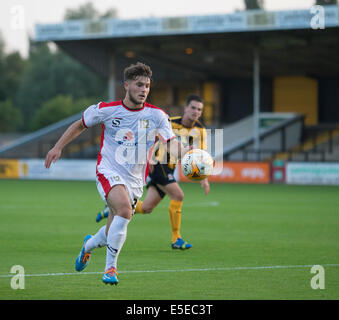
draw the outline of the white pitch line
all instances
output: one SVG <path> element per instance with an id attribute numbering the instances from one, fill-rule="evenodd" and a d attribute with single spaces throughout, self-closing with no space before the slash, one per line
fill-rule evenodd
<path id="1" fill-rule="evenodd" d="M 312 265 L 290 265 L 282 266 L 284 265 L 270 266 L 265 266 L 243 267 L 231 267 L 209 268 L 176 269 L 152 270 L 133 270 L 119 271 L 119 274 L 138 273 L 158 273 L 181 272 L 191 272 L 214 271 L 226 271 L 247 270 L 280 269 L 303 268 L 310 268 L 314 266 L 320 264 L 316 264 Z M 34 277 L 57 276 L 81 275 L 103 274 L 103 270 L 102 272 L 82 272 L 60 273 L 54 273 L 32 274 L 25 274 L 25 277 Z M 326 267 L 339 267 L 339 264 L 321 264 L 321 266 Z M 0 278 L 7 278 L 12 277 L 16 274 L 9 275 L 0 275 Z"/>

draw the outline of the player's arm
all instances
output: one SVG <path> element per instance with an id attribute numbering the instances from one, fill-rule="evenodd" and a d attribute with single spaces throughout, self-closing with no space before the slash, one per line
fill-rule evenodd
<path id="1" fill-rule="evenodd" d="M 45 168 L 49 168 L 53 160 L 54 163 L 55 162 L 60 158 L 63 148 L 71 142 L 83 132 L 86 128 L 83 124 L 82 120 L 80 119 L 75 122 L 71 125 L 68 128 L 63 134 L 52 149 L 47 153 L 45 160 Z"/>
<path id="2" fill-rule="evenodd" d="M 192 150 L 192 146 L 190 146 L 184 147 L 182 143 L 175 137 L 167 142 L 167 149 L 172 156 L 176 158 L 174 159 L 182 158 L 191 148 Z"/>
<path id="3" fill-rule="evenodd" d="M 201 181 L 200 182 L 201 186 L 204 190 L 205 191 L 205 195 L 209 195 L 208 194 L 210 190 L 210 186 L 209 183 L 208 178 L 206 178 Z"/>
<path id="4" fill-rule="evenodd" d="M 201 133 L 201 149 L 206 150 L 207 150 L 207 132 L 205 128 L 202 128 Z M 208 195 L 210 190 L 210 186 L 207 177 L 200 182 L 201 186 L 204 190 L 205 191 L 205 195 Z"/>

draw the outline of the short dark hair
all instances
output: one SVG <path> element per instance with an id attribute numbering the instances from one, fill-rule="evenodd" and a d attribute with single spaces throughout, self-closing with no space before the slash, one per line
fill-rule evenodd
<path id="1" fill-rule="evenodd" d="M 197 101 L 203 103 L 204 103 L 203 99 L 198 95 L 195 94 L 191 94 L 187 97 L 186 102 L 186 106 L 189 105 L 190 102 L 193 101 Z"/>
<path id="2" fill-rule="evenodd" d="M 151 81 L 152 73 L 151 68 L 147 65 L 143 63 L 139 62 L 135 63 L 137 64 L 133 64 L 128 67 L 124 69 L 124 81 L 133 80 L 140 76 L 144 76 L 149 78 Z"/>

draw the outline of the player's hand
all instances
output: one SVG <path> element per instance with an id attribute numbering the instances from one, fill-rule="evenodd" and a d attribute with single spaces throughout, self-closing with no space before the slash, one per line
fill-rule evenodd
<path id="1" fill-rule="evenodd" d="M 47 154 L 45 160 L 45 167 L 48 168 L 49 168 L 52 162 L 54 163 L 60 158 L 61 154 L 61 150 L 59 148 L 53 147 Z"/>
<path id="2" fill-rule="evenodd" d="M 208 195 L 210 190 L 210 186 L 207 178 L 203 180 L 200 182 L 202 189 L 203 187 L 205 191 L 205 195 Z"/>

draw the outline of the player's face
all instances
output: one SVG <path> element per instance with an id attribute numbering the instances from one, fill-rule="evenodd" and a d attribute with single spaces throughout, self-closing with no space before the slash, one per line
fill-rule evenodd
<path id="1" fill-rule="evenodd" d="M 126 82 L 125 83 L 126 94 L 127 94 L 130 101 L 136 105 L 138 105 L 143 104 L 146 100 L 150 90 L 150 79 L 147 77 L 143 76 L 139 76 L 134 80 L 130 80 Z"/>
<path id="2" fill-rule="evenodd" d="M 194 122 L 198 120 L 201 117 L 203 109 L 203 103 L 201 102 L 192 100 L 189 104 L 185 107 L 184 112 L 186 116 L 189 120 Z"/>

